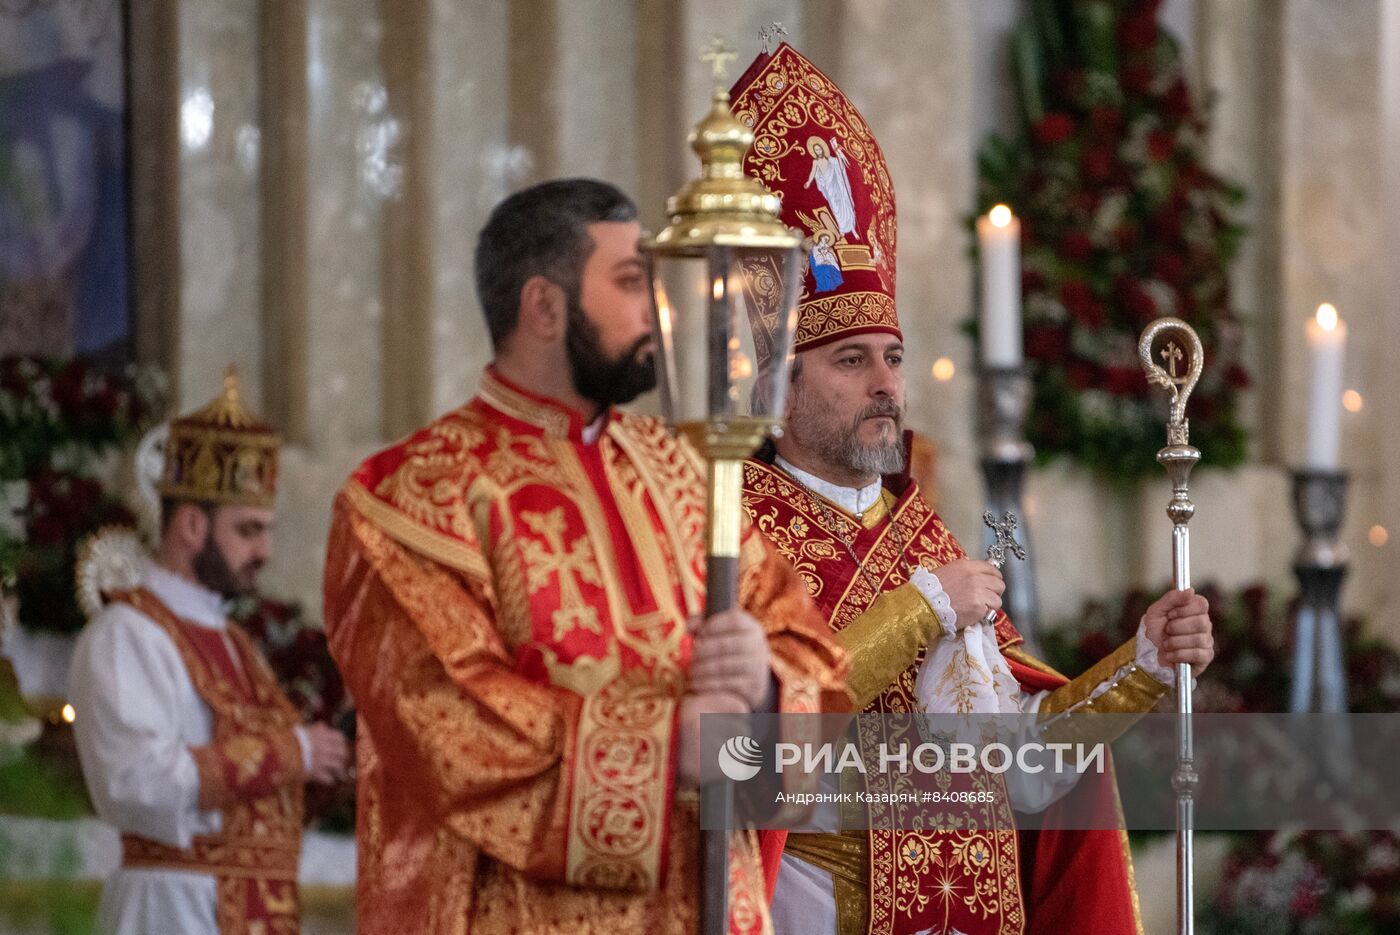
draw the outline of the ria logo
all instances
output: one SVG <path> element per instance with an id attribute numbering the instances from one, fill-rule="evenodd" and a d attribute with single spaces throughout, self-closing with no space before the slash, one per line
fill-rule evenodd
<path id="1" fill-rule="evenodd" d="M 761 748 L 756 741 L 746 735 L 739 735 L 727 740 L 718 753 L 718 763 L 723 774 L 731 780 L 739 782 L 751 779 L 760 771 L 762 761 Z"/>

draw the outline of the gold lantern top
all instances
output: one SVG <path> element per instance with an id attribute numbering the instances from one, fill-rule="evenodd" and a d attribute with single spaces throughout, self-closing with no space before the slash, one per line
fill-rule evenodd
<path id="1" fill-rule="evenodd" d="M 780 221 L 781 199 L 743 171 L 743 161 L 754 141 L 753 132 L 734 117 L 729 106 L 730 96 L 725 87 L 727 62 L 735 56 L 718 38 L 709 43 L 701 57 L 713 65 L 715 84 L 710 112 L 693 128 L 688 140 L 701 161 L 701 174 L 668 199 L 665 210 L 671 221 L 661 232 L 643 242 L 644 249 L 662 254 L 697 255 L 714 246 L 783 249 L 799 248 L 803 243 L 801 235 Z"/>

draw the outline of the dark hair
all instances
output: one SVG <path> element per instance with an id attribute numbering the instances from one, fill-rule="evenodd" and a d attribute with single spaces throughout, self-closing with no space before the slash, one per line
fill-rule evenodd
<path id="1" fill-rule="evenodd" d="M 576 178 L 548 181 L 512 194 L 495 208 L 481 232 L 475 254 L 475 273 L 478 294 L 494 349 L 499 349 L 518 324 L 521 290 L 526 281 L 539 274 L 565 289 L 572 296 L 577 296 L 584 266 L 595 245 L 586 228 L 590 223 L 634 221 L 638 217 L 634 202 L 616 187 L 594 179 Z"/>

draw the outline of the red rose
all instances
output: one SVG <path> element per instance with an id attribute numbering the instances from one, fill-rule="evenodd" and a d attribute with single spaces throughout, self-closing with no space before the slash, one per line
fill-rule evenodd
<path id="1" fill-rule="evenodd" d="M 1053 90 L 1061 99 L 1073 102 L 1079 98 L 1083 89 L 1085 78 L 1085 72 L 1081 69 L 1065 69 L 1055 75 L 1052 81 Z"/>
<path id="2" fill-rule="evenodd" d="M 1152 131 L 1147 135 L 1146 142 L 1149 158 L 1153 161 L 1164 161 L 1172 155 L 1175 147 L 1175 142 L 1173 136 L 1163 131 Z"/>
<path id="3" fill-rule="evenodd" d="M 1069 204 L 1072 215 L 1086 222 L 1090 221 L 1097 210 L 1101 199 L 1096 193 L 1089 191 L 1078 191 L 1070 196 Z"/>
<path id="4" fill-rule="evenodd" d="M 1183 79 L 1178 79 L 1166 92 L 1163 99 L 1164 109 L 1173 117 L 1179 120 L 1185 119 L 1192 113 L 1192 103 L 1189 88 Z"/>
<path id="5" fill-rule="evenodd" d="M 1120 292 L 1124 310 L 1135 319 L 1145 325 L 1161 313 L 1156 306 L 1156 301 L 1149 292 L 1136 283 L 1131 283 Z"/>
<path id="6" fill-rule="evenodd" d="M 1158 27 L 1154 13 L 1147 10 L 1121 20 L 1116 30 L 1119 43 L 1126 50 L 1145 50 L 1154 47 L 1158 37 Z"/>
<path id="7" fill-rule="evenodd" d="M 1064 256 L 1072 262 L 1082 263 L 1088 261 L 1093 254 L 1093 245 L 1088 235 L 1080 231 L 1076 230 L 1067 232 L 1062 239 L 1061 249 Z"/>
<path id="8" fill-rule="evenodd" d="M 42 546 L 59 544 L 64 541 L 67 530 L 61 518 L 49 512 L 33 517 L 29 527 L 31 541 L 36 545 Z"/>
<path id="9" fill-rule="evenodd" d="M 1140 240 L 1140 233 L 1137 225 L 1125 221 L 1120 223 L 1114 232 L 1113 239 L 1119 250 L 1126 252 L 1136 248 Z"/>
<path id="10" fill-rule="evenodd" d="M 1120 134 L 1124 121 L 1122 112 L 1117 107 L 1092 107 L 1089 116 L 1089 120 L 1094 136 L 1101 142 L 1109 142 L 1115 140 Z"/>
<path id="11" fill-rule="evenodd" d="M 1184 258 L 1176 252 L 1167 252 L 1158 255 L 1153 262 L 1153 275 L 1173 286 L 1181 286 L 1185 283 L 1187 270 Z"/>
<path id="12" fill-rule="evenodd" d="M 1153 79 L 1153 70 L 1148 66 L 1135 64 L 1126 66 L 1120 70 L 1120 83 L 1126 92 L 1135 95 L 1143 95 L 1150 92 Z"/>
<path id="13" fill-rule="evenodd" d="M 1061 290 L 1061 299 L 1073 320 L 1087 328 L 1099 328 L 1104 324 L 1106 316 L 1102 305 L 1085 283 L 1076 280 L 1066 281 Z"/>
<path id="14" fill-rule="evenodd" d="M 1036 269 L 1023 269 L 1021 275 L 1021 287 L 1023 295 L 1040 291 L 1045 285 L 1045 280 L 1043 275 Z"/>
<path id="15" fill-rule="evenodd" d="M 1081 653 L 1085 658 L 1097 661 L 1109 655 L 1115 648 L 1112 641 L 1105 633 L 1098 631 L 1085 634 L 1081 639 L 1079 648 Z"/>
<path id="16" fill-rule="evenodd" d="M 1151 219 L 1152 230 L 1158 239 L 1171 242 L 1179 241 L 1182 232 L 1183 212 L 1172 203 L 1168 203 L 1156 212 Z"/>
<path id="17" fill-rule="evenodd" d="M 1322 909 L 1316 885 L 1306 880 L 1299 884 L 1289 904 L 1289 915 L 1296 919 L 1310 918 L 1316 916 Z"/>
<path id="18" fill-rule="evenodd" d="M 1232 363 L 1225 370 L 1223 378 L 1227 384 L 1233 388 L 1241 390 L 1246 389 L 1253 383 L 1248 371 L 1244 366 L 1238 363 Z"/>
<path id="19" fill-rule="evenodd" d="M 1138 367 L 1113 366 L 1104 368 L 1102 378 L 1103 388 L 1112 395 L 1127 397 L 1140 397 L 1146 395 L 1149 389 L 1144 372 Z"/>
<path id="20" fill-rule="evenodd" d="M 1065 359 L 1068 348 L 1067 335 L 1062 328 L 1049 325 L 1032 325 L 1026 327 L 1024 334 L 1025 353 L 1029 358 L 1057 364 Z"/>
<path id="21" fill-rule="evenodd" d="M 1032 128 L 1032 135 L 1037 142 L 1043 145 L 1052 145 L 1068 139 L 1074 133 L 1074 122 L 1068 114 L 1053 112 L 1044 115 Z"/>
<path id="22" fill-rule="evenodd" d="M 1099 146 L 1086 148 L 1081 157 L 1081 169 L 1087 177 L 1097 182 L 1105 182 L 1112 178 L 1114 173 L 1113 154 L 1108 148 Z"/>

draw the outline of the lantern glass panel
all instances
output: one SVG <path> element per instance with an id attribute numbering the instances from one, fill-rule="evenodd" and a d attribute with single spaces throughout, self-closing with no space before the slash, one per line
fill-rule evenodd
<path id="1" fill-rule="evenodd" d="M 656 254 L 651 257 L 654 322 L 658 347 L 658 375 L 665 415 L 674 426 L 707 422 L 753 419 L 777 424 L 781 420 L 786 394 L 803 254 L 800 249 L 742 248 L 714 246 L 692 254 Z"/>

